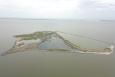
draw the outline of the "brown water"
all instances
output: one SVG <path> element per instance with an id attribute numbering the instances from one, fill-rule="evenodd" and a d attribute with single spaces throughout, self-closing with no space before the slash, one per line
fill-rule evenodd
<path id="1" fill-rule="evenodd" d="M 115 55 L 114 50 L 112 54 L 108 55 L 88 54 L 77 53 L 59 52 L 42 52 L 35 49 L 34 49 L 31 51 L 24 52 L 12 54 L 5 56 L 0 56 L 0 77 L 115 77 L 115 63 L 114 58 L 115 60 Z M 108 22 L 102 21 L 104 22 L 98 21 L 87 21 L 67 20 L 30 20 L 4 19 L 0 19 L 0 53 L 1 53 L 11 48 L 15 40 L 12 36 L 15 35 L 20 34 L 29 33 L 37 31 L 49 30 L 54 31 L 61 31 L 74 34 L 80 34 L 88 36 L 102 40 L 115 43 L 115 35 L 114 37 L 115 29 L 115 22 Z M 102 45 L 100 44 L 94 46 L 101 47 Z M 92 46 L 88 44 L 90 43 L 86 43 L 86 45 L 90 46 Z"/>

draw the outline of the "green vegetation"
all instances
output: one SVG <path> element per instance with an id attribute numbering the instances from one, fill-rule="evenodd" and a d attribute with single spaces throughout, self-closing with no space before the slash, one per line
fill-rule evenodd
<path id="1" fill-rule="evenodd" d="M 55 32 L 51 31 L 38 31 L 40 32 L 35 32 L 30 34 L 16 35 L 15 38 L 18 39 L 19 37 L 19 40 L 16 40 L 16 41 L 13 47 L 6 52 L 2 54 L 4 54 L 4 55 L 17 52 L 24 51 L 29 50 L 27 49 L 32 49 L 36 47 L 40 48 L 39 47 L 39 45 L 40 45 L 49 39 L 51 39 L 53 37 L 57 37 L 63 41 L 66 46 L 67 44 L 67 46 L 71 48 L 69 49 L 62 49 L 58 48 L 56 49 L 57 48 L 52 49 L 54 48 L 44 49 L 42 50 L 53 51 L 69 51 L 73 49 L 74 50 L 78 50 L 76 51 L 80 50 L 79 51 L 87 53 L 88 52 L 92 52 L 90 53 L 95 52 L 100 52 L 98 53 L 102 52 L 101 53 L 109 52 L 109 53 L 113 50 L 110 48 L 96 49 L 90 49 L 82 48 L 79 46 L 71 42 L 63 37 L 59 34 Z M 39 40 L 41 41 L 36 44 L 32 44 L 25 46 L 24 45 L 23 39 L 24 40 L 38 40 L 36 39 L 41 39 Z"/>

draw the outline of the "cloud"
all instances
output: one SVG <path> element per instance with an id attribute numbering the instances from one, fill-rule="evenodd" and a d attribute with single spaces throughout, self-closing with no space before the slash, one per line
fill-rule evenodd
<path id="1" fill-rule="evenodd" d="M 2 6 L 1 9 L 8 10 L 9 12 L 16 13 L 16 12 L 19 13 L 26 12 L 26 13 L 31 15 L 29 16 L 37 17 L 46 18 L 44 17 L 49 18 L 47 17 L 54 18 L 61 18 L 66 17 L 64 18 L 68 17 L 72 17 L 71 16 L 74 11 L 75 10 L 79 9 L 77 7 L 78 4 L 76 0 L 67 0 L 69 1 L 61 0 L 54 0 L 56 1 L 49 0 L 51 1 L 47 0 L 27 0 L 29 1 L 23 0 L 11 0 L 13 1 L 5 2 L 5 1 L 1 3 L 4 3 L 0 5 Z"/>
<path id="2" fill-rule="evenodd" d="M 102 18 L 107 19 L 115 19 L 114 12 L 115 14 L 115 1 L 113 0 L 0 0 L 0 17 L 13 17 L 30 18 L 56 18 L 73 19 L 104 19 Z"/>
<path id="3" fill-rule="evenodd" d="M 115 9 L 114 5 L 115 7 L 115 1 L 113 0 L 81 0 L 80 3 L 80 7 L 83 8 L 109 8 L 114 7 Z"/>
<path id="4" fill-rule="evenodd" d="M 80 3 L 80 7 L 79 5 L 80 11 L 80 13 L 83 15 L 81 15 L 83 19 L 115 19 L 115 14 L 114 16 L 115 10 L 115 5 L 114 7 L 115 1 L 113 0 L 108 1 L 110 0 L 81 0 Z"/>

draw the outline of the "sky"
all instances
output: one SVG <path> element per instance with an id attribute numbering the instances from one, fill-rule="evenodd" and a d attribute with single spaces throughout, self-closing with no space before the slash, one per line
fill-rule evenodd
<path id="1" fill-rule="evenodd" d="M 115 0 L 0 0 L 0 18 L 29 18 L 46 19 L 85 19 L 85 20 L 89 19 L 93 20 L 91 19 L 102 20 L 115 20 Z"/>

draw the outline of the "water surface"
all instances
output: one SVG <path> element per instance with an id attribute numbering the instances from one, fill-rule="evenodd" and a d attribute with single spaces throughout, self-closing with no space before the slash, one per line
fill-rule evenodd
<path id="1" fill-rule="evenodd" d="M 0 56 L 0 77 L 114 77 L 115 75 L 115 63 L 114 58 L 115 60 L 115 55 L 114 50 L 112 54 L 108 55 L 88 54 L 76 53 L 56 52 L 41 52 L 36 49 L 34 49 L 31 51 L 24 52 L 12 54 L 5 56 Z M 51 31 L 60 31 L 68 33 L 85 35 L 88 36 L 98 39 L 103 40 L 110 42 L 114 42 L 115 44 L 115 35 L 114 37 L 115 29 L 115 22 L 95 21 L 87 21 L 67 20 L 31 20 L 9 19 L 0 19 L 0 53 L 1 53 L 11 48 L 15 40 L 12 36 L 20 34 L 31 33 L 31 32 L 48 30 Z M 93 46 L 99 47 L 103 47 L 103 45 L 101 44 L 96 44 Z M 85 43 L 85 46 L 92 46 L 88 43 Z M 82 43 L 87 42 L 89 41 L 82 41 Z"/>

